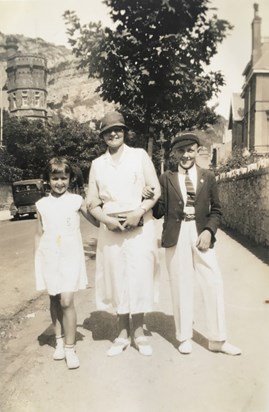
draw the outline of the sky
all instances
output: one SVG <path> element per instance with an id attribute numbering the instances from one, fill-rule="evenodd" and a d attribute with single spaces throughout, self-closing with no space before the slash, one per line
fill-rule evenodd
<path id="1" fill-rule="evenodd" d="M 111 25 L 109 11 L 101 0 L 0 0 L 0 32 L 6 34 L 21 34 L 33 38 L 38 37 L 58 45 L 68 45 L 65 25 L 62 16 L 65 10 L 75 10 L 82 24 L 100 20 L 106 26 Z M 250 59 L 251 53 L 251 24 L 254 14 L 253 4 L 254 0 L 211 0 L 211 7 L 217 7 L 216 12 L 219 18 L 228 20 L 234 27 L 228 36 L 218 48 L 218 54 L 213 58 L 211 66 L 213 70 L 219 70 L 224 74 L 226 83 L 217 99 L 212 102 L 218 104 L 216 111 L 227 119 L 229 115 L 230 102 L 232 93 L 241 91 L 244 80 L 242 73 Z M 259 5 L 259 14 L 262 19 L 262 37 L 269 37 L 269 27 L 266 23 L 269 19 L 269 0 L 256 0 Z"/>

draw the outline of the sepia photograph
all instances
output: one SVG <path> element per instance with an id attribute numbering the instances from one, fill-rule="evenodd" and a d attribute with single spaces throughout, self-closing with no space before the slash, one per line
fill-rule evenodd
<path id="1" fill-rule="evenodd" d="M 269 412 L 269 4 L 268 0 L 19 0 L 0 0 L 0 278 L 2 289 L 0 304 L 0 412 Z"/>

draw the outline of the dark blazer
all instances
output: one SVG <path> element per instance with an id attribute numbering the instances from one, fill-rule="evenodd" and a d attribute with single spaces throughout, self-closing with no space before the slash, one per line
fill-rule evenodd
<path id="1" fill-rule="evenodd" d="M 161 192 L 161 196 L 153 209 L 153 216 L 158 219 L 164 216 L 164 220 L 162 236 L 162 246 L 166 248 L 174 246 L 177 242 L 182 221 L 184 217 L 183 208 L 184 210 L 184 203 L 179 184 L 177 172 L 167 171 L 160 176 Z M 210 230 L 212 237 L 211 246 L 212 248 L 215 241 L 215 234 L 220 223 L 221 215 L 221 208 L 218 194 L 217 185 L 214 174 L 210 171 L 197 166 L 197 184 L 195 202 L 195 208 L 196 224 L 198 235 L 205 229 Z"/>

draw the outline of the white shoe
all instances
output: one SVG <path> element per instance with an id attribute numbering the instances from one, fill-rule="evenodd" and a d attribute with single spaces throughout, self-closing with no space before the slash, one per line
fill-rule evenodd
<path id="1" fill-rule="evenodd" d="M 182 342 L 181 342 L 178 348 L 179 352 L 183 354 L 190 354 L 192 351 L 192 341 L 190 340 L 186 340 Z"/>
<path id="2" fill-rule="evenodd" d="M 239 355 L 241 355 L 241 350 L 237 347 L 227 342 L 209 341 L 208 348 L 211 351 L 215 352 L 219 352 L 230 355 L 234 356 Z"/>
<path id="3" fill-rule="evenodd" d="M 80 363 L 78 358 L 77 356 L 74 348 L 65 348 L 65 356 L 68 369 L 75 369 L 80 367 Z"/>
<path id="4" fill-rule="evenodd" d="M 134 344 L 137 349 L 138 349 L 139 353 L 145 356 L 151 356 L 153 352 L 151 345 L 148 343 L 148 339 L 143 335 L 140 336 L 134 339 Z"/>
<path id="5" fill-rule="evenodd" d="M 53 355 L 53 359 L 56 360 L 61 360 L 65 358 L 65 353 L 64 346 L 62 344 L 58 344 L 56 347 L 56 348 Z"/>
<path id="6" fill-rule="evenodd" d="M 107 356 L 111 356 L 110 357 L 119 355 L 120 354 L 126 349 L 127 349 L 130 344 L 130 340 L 127 338 L 117 337 L 110 348 L 107 352 Z"/>

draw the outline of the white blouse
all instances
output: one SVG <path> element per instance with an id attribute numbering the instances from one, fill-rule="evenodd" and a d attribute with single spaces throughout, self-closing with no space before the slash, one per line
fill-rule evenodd
<path id="1" fill-rule="evenodd" d="M 120 159 L 115 162 L 108 151 L 104 154 L 92 162 L 89 178 L 89 187 L 87 201 L 90 209 L 98 206 L 98 199 L 102 200 L 103 209 L 106 214 L 115 213 L 119 213 L 133 210 L 141 205 L 142 190 L 147 183 L 145 177 L 151 176 L 154 169 L 152 162 L 145 150 L 140 148 L 132 148 L 124 144 L 124 147 Z"/>

